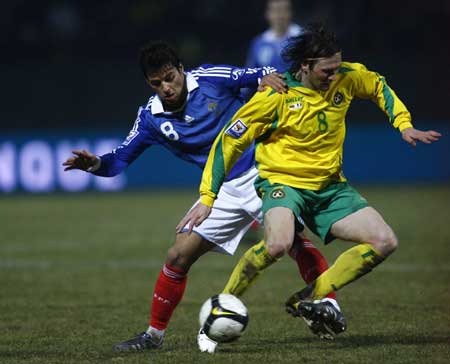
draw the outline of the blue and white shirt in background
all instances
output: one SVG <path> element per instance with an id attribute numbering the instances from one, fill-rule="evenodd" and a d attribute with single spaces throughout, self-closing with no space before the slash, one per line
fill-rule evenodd
<path id="1" fill-rule="evenodd" d="M 269 65 L 274 67 L 281 73 L 287 71 L 289 67 L 282 59 L 281 52 L 288 38 L 301 34 L 302 28 L 296 24 L 291 24 L 283 37 L 279 38 L 275 35 L 274 31 L 270 29 L 257 36 L 251 43 L 247 58 L 247 67 L 261 67 Z"/>

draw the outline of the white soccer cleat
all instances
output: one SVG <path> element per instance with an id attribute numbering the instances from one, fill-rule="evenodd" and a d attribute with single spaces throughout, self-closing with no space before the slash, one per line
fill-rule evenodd
<path id="1" fill-rule="evenodd" d="M 201 352 L 206 352 L 212 354 L 214 353 L 218 343 L 209 338 L 204 332 L 202 328 L 200 330 L 197 337 L 197 341 L 199 348 Z"/>

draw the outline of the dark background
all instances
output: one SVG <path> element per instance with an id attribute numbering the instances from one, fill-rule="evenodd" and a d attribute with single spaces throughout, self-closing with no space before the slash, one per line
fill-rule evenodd
<path id="1" fill-rule="evenodd" d="M 151 94 L 141 75 L 137 60 L 139 47 L 147 41 L 158 39 L 170 41 L 178 49 L 187 68 L 203 63 L 220 63 L 244 65 L 249 41 L 267 27 L 264 17 L 265 1 L 259 0 L 201 0 L 65 1 L 2 1 L 0 15 L 0 75 L 2 82 L 0 118 L 0 130 L 6 131 L 26 128 L 47 129 L 75 128 L 88 129 L 128 129 L 133 124 L 137 107 L 145 102 Z M 385 76 L 391 86 L 407 105 L 420 127 L 450 120 L 447 105 L 450 99 L 449 83 L 450 79 L 450 1 L 434 0 L 423 2 L 376 0 L 364 1 L 350 0 L 341 2 L 333 1 L 293 1 L 296 22 L 303 25 L 312 20 L 322 20 L 339 35 L 345 60 L 361 62 Z M 364 102 L 356 102 L 347 118 L 349 122 L 366 123 L 386 120 L 377 108 Z"/>

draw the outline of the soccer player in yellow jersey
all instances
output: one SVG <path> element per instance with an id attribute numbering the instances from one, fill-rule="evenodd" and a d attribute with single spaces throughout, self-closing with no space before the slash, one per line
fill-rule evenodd
<path id="1" fill-rule="evenodd" d="M 288 312 L 314 322 L 320 322 L 326 326 L 334 317 L 335 312 L 329 305 L 316 301 L 367 273 L 389 256 L 398 246 L 397 238 L 391 228 L 374 208 L 370 207 L 364 198 L 348 184 L 342 170 L 345 129 L 345 115 L 354 97 L 372 100 L 387 116 L 391 125 L 400 132 L 403 140 L 415 147 L 417 141 L 429 144 L 438 140 L 441 135 L 434 131 L 420 131 L 413 127 L 410 114 L 402 102 L 387 84 L 384 77 L 358 63 L 343 62 L 341 51 L 334 34 L 318 26 L 312 26 L 300 35 L 292 39 L 283 51 L 283 57 L 291 66 L 290 71 L 285 74 L 289 88 L 288 93 L 280 94 L 269 89 L 262 93 L 258 93 L 238 111 L 216 139 L 204 170 L 200 188 L 201 202 L 183 218 L 177 228 L 198 226 L 208 215 L 225 177 L 241 154 L 254 142 L 258 174 L 255 187 L 263 202 L 266 247 L 269 254 L 276 259 L 284 255 L 291 247 L 295 237 L 303 228 L 302 221 L 327 244 L 336 238 L 357 243 L 338 257 L 334 264 L 314 281 L 288 299 L 285 306 Z"/>

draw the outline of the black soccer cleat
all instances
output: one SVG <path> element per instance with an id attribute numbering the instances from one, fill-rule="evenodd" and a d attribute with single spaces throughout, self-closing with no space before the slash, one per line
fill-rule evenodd
<path id="1" fill-rule="evenodd" d="M 302 301 L 299 297 L 298 292 L 293 295 L 286 301 L 285 306 L 286 312 L 290 314 L 294 317 L 300 317 L 301 315 L 300 311 L 299 310 L 299 306 Z"/>
<path id="2" fill-rule="evenodd" d="M 161 349 L 163 342 L 163 337 L 158 339 L 154 338 L 149 334 L 145 332 L 142 333 L 131 339 L 114 345 L 113 348 L 116 351 L 138 351 L 156 349 Z"/>
<path id="3" fill-rule="evenodd" d="M 347 327 L 346 321 L 342 313 L 331 303 L 327 301 L 322 302 L 318 301 L 312 302 L 301 301 L 294 302 L 296 298 L 292 297 L 286 304 L 286 311 L 296 317 L 302 317 L 312 332 L 322 339 L 333 340 L 335 336 L 345 331 Z"/>

